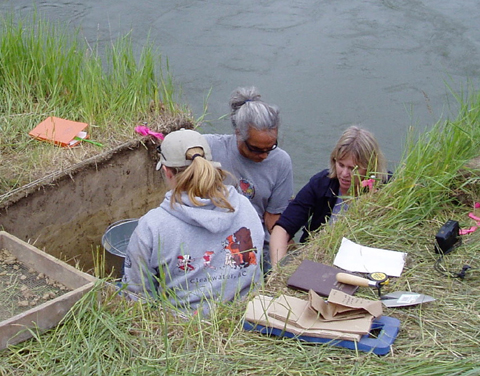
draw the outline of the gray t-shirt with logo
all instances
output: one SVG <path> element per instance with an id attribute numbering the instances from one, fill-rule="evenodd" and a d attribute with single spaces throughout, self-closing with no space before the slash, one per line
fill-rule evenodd
<path id="1" fill-rule="evenodd" d="M 213 160 L 221 163 L 223 169 L 231 173 L 238 180 L 235 182 L 227 180 L 227 183 L 236 186 L 239 191 L 250 200 L 262 221 L 265 211 L 274 214 L 279 214 L 284 211 L 293 195 L 293 175 L 291 159 L 289 155 L 280 148 L 275 148 L 263 162 L 255 162 L 241 155 L 238 149 L 235 135 L 223 135 L 209 134 L 204 136 L 207 140 L 211 148 Z M 266 241 L 270 238 L 266 230 Z"/>

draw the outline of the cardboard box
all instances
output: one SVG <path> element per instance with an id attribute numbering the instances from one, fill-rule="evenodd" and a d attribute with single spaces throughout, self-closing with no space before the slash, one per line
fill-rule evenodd
<path id="1" fill-rule="evenodd" d="M 62 291 L 53 298 L 45 301 L 31 308 L 27 306 L 23 312 L 0 322 L 0 349 L 19 343 L 31 337 L 31 333 L 28 329 L 44 331 L 55 327 L 78 300 L 95 285 L 96 278 L 88 274 L 84 273 L 27 243 L 4 231 L 0 231 L 0 251 L 6 250 L 24 266 L 29 269 L 29 273 L 36 276 L 43 275 L 49 283 L 57 283 L 69 291 Z M 21 280 L 34 277 L 22 275 Z"/>

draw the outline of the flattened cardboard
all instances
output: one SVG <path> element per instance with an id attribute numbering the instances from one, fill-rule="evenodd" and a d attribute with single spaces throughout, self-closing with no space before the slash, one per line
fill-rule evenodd
<path id="1" fill-rule="evenodd" d="M 297 336 L 307 336 L 309 337 L 336 340 L 359 341 L 361 336 L 358 334 L 342 332 L 338 332 L 331 330 L 322 330 L 312 329 L 306 330 L 270 316 L 267 314 L 276 305 L 276 299 L 262 295 L 258 295 L 248 302 L 244 321 L 263 326 L 269 328 L 278 329 L 283 332 L 287 332 Z"/>
<path id="2" fill-rule="evenodd" d="M 303 260 L 302 262 L 296 270 L 290 277 L 287 282 L 288 287 L 305 291 L 313 290 L 319 295 L 326 297 L 328 297 L 332 288 L 348 294 L 352 295 L 357 291 L 358 286 L 344 284 L 336 280 L 336 274 L 345 271 L 338 268 L 309 260 Z"/>
<path id="3" fill-rule="evenodd" d="M 322 298 L 311 290 L 309 292 L 309 305 L 312 311 L 319 315 L 319 319 L 326 321 L 334 321 L 364 317 L 365 317 L 366 311 L 361 309 L 358 310 L 350 307 L 346 307 L 328 302 L 327 302 Z"/>
<path id="4" fill-rule="evenodd" d="M 310 289 L 308 301 L 293 297 L 283 295 L 277 298 L 273 307 L 268 310 L 268 315 L 275 318 L 304 329 L 321 329 L 360 334 L 367 334 L 370 330 L 373 319 L 382 315 L 383 311 L 381 302 L 368 300 L 354 297 L 339 291 L 332 290 L 327 304 L 317 293 Z"/>
<path id="5" fill-rule="evenodd" d="M 349 295 L 337 290 L 332 290 L 328 298 L 328 304 L 326 303 L 312 291 L 309 292 L 309 301 L 312 308 L 319 312 L 327 319 L 333 319 L 336 317 L 353 316 L 359 313 L 361 314 L 366 313 L 374 317 L 380 317 L 383 312 L 382 303 L 379 301 L 374 301 L 360 298 Z"/>
<path id="6" fill-rule="evenodd" d="M 282 295 L 274 303 L 267 313 L 269 317 L 277 319 L 292 326 L 303 329 L 307 331 L 314 330 L 325 330 L 346 333 L 357 334 L 361 335 L 369 333 L 373 319 L 371 315 L 364 314 L 359 316 L 357 314 L 353 319 L 333 320 L 325 320 L 314 310 L 310 306 L 309 302 L 298 298 Z"/>

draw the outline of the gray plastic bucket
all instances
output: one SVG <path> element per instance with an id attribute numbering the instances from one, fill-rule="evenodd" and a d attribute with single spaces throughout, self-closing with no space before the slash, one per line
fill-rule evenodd
<path id="1" fill-rule="evenodd" d="M 102 237 L 102 244 L 106 251 L 114 255 L 124 258 L 126 254 L 126 249 L 128 245 L 130 238 L 138 223 L 138 219 L 125 219 L 116 222 L 110 225 Z"/>

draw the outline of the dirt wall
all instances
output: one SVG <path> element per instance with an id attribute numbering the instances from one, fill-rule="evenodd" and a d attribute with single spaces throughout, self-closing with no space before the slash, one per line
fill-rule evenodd
<path id="1" fill-rule="evenodd" d="M 0 197 L 0 228 L 50 254 L 73 265 L 77 265 L 86 271 L 92 272 L 94 266 L 93 257 L 96 249 L 101 248 L 101 238 L 108 226 L 112 223 L 125 218 L 138 218 L 152 208 L 158 206 L 164 196 L 166 188 L 160 172 L 155 170 L 156 154 L 153 145 L 148 146 L 140 141 L 133 141 L 74 166 L 68 170 L 52 174 L 37 181 Z M 120 269 L 122 259 L 106 253 L 107 272 Z"/>

